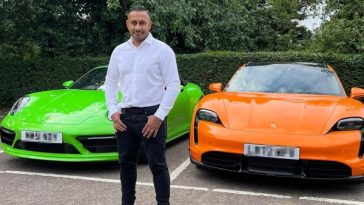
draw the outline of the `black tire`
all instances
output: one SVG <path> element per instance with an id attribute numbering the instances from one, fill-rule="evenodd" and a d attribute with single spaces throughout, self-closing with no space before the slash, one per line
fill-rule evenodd
<path id="1" fill-rule="evenodd" d="M 148 162 L 148 160 L 145 152 L 145 148 L 143 144 L 143 142 L 140 148 L 138 159 L 138 163 L 141 164 L 147 164 Z"/>

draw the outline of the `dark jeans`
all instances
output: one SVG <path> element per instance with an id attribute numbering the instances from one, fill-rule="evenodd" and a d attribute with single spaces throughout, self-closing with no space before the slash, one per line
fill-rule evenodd
<path id="1" fill-rule="evenodd" d="M 125 205 L 134 204 L 135 198 L 135 188 L 137 176 L 137 171 L 136 167 L 139 150 L 141 146 L 145 146 L 145 151 L 150 169 L 153 175 L 153 179 L 156 196 L 156 198 L 158 205 L 169 204 L 170 190 L 170 178 L 165 156 L 165 147 L 167 128 L 166 120 L 164 120 L 158 132 L 156 137 L 145 138 L 142 134 L 142 130 L 147 121 L 147 116 L 154 114 L 158 108 L 158 106 L 150 106 L 152 107 L 140 108 L 130 108 L 122 109 L 121 120 L 127 127 L 126 131 L 121 132 L 117 131 L 117 148 L 119 156 L 121 186 L 122 192 L 122 204 Z"/>

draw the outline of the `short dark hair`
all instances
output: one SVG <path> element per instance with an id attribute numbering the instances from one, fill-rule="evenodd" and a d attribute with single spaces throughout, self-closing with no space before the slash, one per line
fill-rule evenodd
<path id="1" fill-rule="evenodd" d="M 135 5 L 133 6 L 129 8 L 131 9 L 129 9 L 127 14 L 131 13 L 133 11 L 143 11 L 147 12 L 147 13 L 151 19 L 151 16 L 149 10 L 145 7 L 141 5 Z"/>

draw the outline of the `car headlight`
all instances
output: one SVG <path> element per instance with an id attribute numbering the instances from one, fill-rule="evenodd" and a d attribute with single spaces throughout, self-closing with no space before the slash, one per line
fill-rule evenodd
<path id="1" fill-rule="evenodd" d="M 15 113 L 19 111 L 29 102 L 29 98 L 30 98 L 29 96 L 25 96 L 17 100 L 13 106 L 12 107 L 9 113 L 11 114 L 9 115 L 14 115 Z"/>
<path id="2" fill-rule="evenodd" d="M 214 112 L 210 110 L 203 109 L 199 109 L 201 110 L 198 110 L 197 115 L 198 119 L 201 120 L 212 122 L 216 122 L 215 123 L 219 122 L 219 120 L 218 115 Z"/>
<path id="3" fill-rule="evenodd" d="M 363 127 L 363 119 L 358 117 L 354 117 L 352 118 L 348 118 L 337 121 L 339 122 L 336 125 L 337 130 L 342 130 L 340 131 L 349 130 L 361 130 Z"/>

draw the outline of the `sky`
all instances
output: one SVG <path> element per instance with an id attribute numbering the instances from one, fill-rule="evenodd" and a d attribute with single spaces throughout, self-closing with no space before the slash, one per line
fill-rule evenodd
<path id="1" fill-rule="evenodd" d="M 299 25 L 303 25 L 304 26 L 310 30 L 313 31 L 318 28 L 322 24 L 324 17 L 324 10 L 325 4 L 323 4 L 318 6 L 317 11 L 309 11 L 308 14 L 307 18 L 303 20 L 299 21 L 298 22 Z M 328 16 L 326 19 L 327 20 L 329 20 Z"/>

